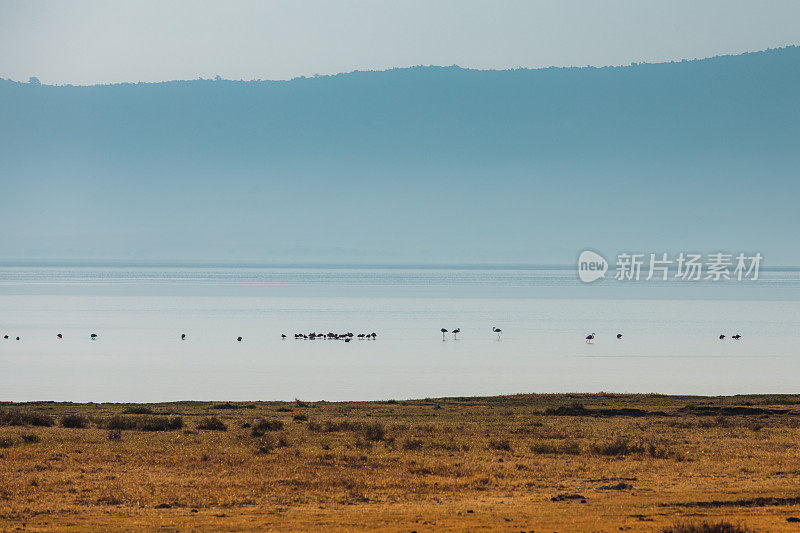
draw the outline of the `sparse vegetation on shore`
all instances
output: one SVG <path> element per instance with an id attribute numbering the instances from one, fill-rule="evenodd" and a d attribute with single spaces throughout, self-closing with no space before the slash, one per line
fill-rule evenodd
<path id="1" fill-rule="evenodd" d="M 293 402 L 219 403 L 185 402 L 146 405 L 33 403 L 0 405 L 0 531 L 20 527 L 47 529 L 119 528 L 133 520 L 174 528 L 307 530 L 312 529 L 444 530 L 645 531 L 683 532 L 796 531 L 800 508 L 797 486 L 800 475 L 800 396 L 751 396 L 714 398 L 597 394 L 593 395 L 528 395 L 482 398 L 450 398 L 361 403 Z"/>

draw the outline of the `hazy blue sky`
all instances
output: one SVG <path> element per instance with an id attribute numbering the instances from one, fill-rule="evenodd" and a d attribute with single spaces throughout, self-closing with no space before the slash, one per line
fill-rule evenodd
<path id="1" fill-rule="evenodd" d="M 426 64 L 501 69 L 513 67 L 624 65 L 636 60 L 652 62 L 759 50 L 800 42 L 800 2 L 793 0 L 756 1 L 638 0 L 485 1 L 481 0 L 397 1 L 162 1 L 32 1 L 0 0 L 0 77 L 23 80 L 36 75 L 45 83 L 86 84 L 127 81 L 155 81 L 220 76 L 231 79 L 286 79 L 298 76 Z"/>

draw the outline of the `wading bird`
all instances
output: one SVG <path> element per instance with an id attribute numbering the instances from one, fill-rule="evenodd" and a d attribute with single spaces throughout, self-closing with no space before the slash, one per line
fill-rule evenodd
<path id="1" fill-rule="evenodd" d="M 440 328 L 442 329 L 440 330 L 442 334 L 443 342 L 445 339 L 445 335 L 448 331 L 448 330 L 444 328 Z"/>
<path id="2" fill-rule="evenodd" d="M 240 342 L 242 341 L 242 337 L 240 335 L 238 338 L 237 336 L 237 341 Z"/>
<path id="3" fill-rule="evenodd" d="M 184 333 L 185 334 L 181 334 L 181 339 L 182 341 L 186 339 L 186 334 Z"/>
<path id="4" fill-rule="evenodd" d="M 586 341 L 586 343 L 592 343 L 592 342 L 594 339 L 596 334 L 594 333 L 593 333 L 585 337 Z"/>
<path id="5" fill-rule="evenodd" d="M 97 340 L 95 339 L 99 336 L 95 333 L 94 333 L 90 334 L 91 341 L 92 340 Z"/>
<path id="6" fill-rule="evenodd" d="M 493 332 L 498 334 L 497 335 L 498 341 L 500 338 L 500 336 L 502 332 L 502 330 L 498 328 L 493 326 L 492 329 Z"/>
<path id="7" fill-rule="evenodd" d="M 719 336 L 719 340 L 724 340 L 726 336 L 724 334 L 720 334 Z"/>
<path id="8" fill-rule="evenodd" d="M 457 334 L 461 332 L 460 328 L 455 328 L 457 329 L 453 329 L 452 332 L 454 336 L 454 340 L 457 340 Z"/>
<path id="9" fill-rule="evenodd" d="M 624 336 L 620 333 L 619 332 L 616 336 L 617 339 L 620 339 Z"/>
<path id="10" fill-rule="evenodd" d="M 57 336 L 57 338 L 62 339 L 63 337 L 64 336 L 60 333 L 58 333 Z"/>
<path id="11" fill-rule="evenodd" d="M 731 337 L 736 340 L 742 339 L 740 338 L 743 337 L 739 334 L 737 334 Z"/>

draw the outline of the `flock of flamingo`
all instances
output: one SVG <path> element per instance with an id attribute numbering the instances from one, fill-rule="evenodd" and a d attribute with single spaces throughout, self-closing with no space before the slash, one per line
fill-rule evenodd
<path id="1" fill-rule="evenodd" d="M 596 333 L 591 333 L 585 337 L 587 344 L 592 344 L 596 336 Z M 738 333 L 730 337 L 733 339 L 739 341 L 742 337 L 742 335 Z M 621 340 L 623 336 L 621 333 L 616 333 L 616 339 Z M 727 336 L 724 334 L 719 334 L 719 340 L 724 340 Z"/>
<path id="2" fill-rule="evenodd" d="M 338 333 L 328 332 L 328 334 L 312 332 L 307 334 L 301 333 L 294 333 L 294 340 L 313 340 L 317 339 L 332 340 L 342 340 L 345 342 L 351 342 L 355 338 L 361 340 L 375 340 L 378 335 L 374 332 L 368 334 L 362 333 L 355 335 L 351 332 L 343 333 Z M 288 336 L 285 334 L 281 334 L 281 338 L 285 340 Z"/>
<path id="3" fill-rule="evenodd" d="M 318 339 L 331 340 L 342 340 L 345 342 L 351 342 L 354 338 L 360 340 L 376 340 L 377 336 L 376 332 L 368 333 L 362 333 L 355 335 L 351 332 L 343 333 L 320 333 L 312 332 L 307 334 L 303 333 L 294 333 L 294 340 L 314 340 Z M 449 330 L 445 328 L 441 328 L 442 340 L 446 340 L 446 333 L 452 333 L 455 340 L 462 329 L 456 328 Z M 596 337 L 596 333 L 591 333 L 585 337 L 586 344 L 592 344 Z M 492 325 L 492 332 L 497 334 L 497 339 L 500 341 L 502 330 Z M 738 342 L 743 336 L 738 333 L 730 337 Z M 97 333 L 92 333 L 88 336 L 91 340 L 95 340 L 99 337 Z M 179 338 L 183 341 L 187 340 L 187 336 L 184 332 Z M 623 336 L 622 333 L 616 333 L 616 339 L 621 340 Z M 719 340 L 724 340 L 727 336 L 724 334 L 719 334 Z M 238 336 L 236 342 L 242 342 L 244 337 Z M 63 339 L 63 334 L 58 332 L 57 339 Z M 7 334 L 3 336 L 3 340 L 9 340 L 10 336 Z M 284 340 L 288 338 L 286 334 L 281 334 L 281 339 Z M 20 337 L 16 335 L 15 340 L 20 341 Z"/>

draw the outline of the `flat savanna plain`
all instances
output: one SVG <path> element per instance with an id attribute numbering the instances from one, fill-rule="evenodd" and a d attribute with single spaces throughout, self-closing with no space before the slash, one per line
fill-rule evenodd
<path id="1" fill-rule="evenodd" d="M 748 531 L 800 531 L 800 439 L 800 396 L 768 395 L 725 397 L 690 397 L 655 395 L 567 394 L 345 403 L 307 402 L 188 402 L 145 404 L 0 403 L 0 530 L 340 530 L 445 531 L 449 530 L 554 531 L 667 531 L 676 525 L 718 524 L 722 520 Z"/>

